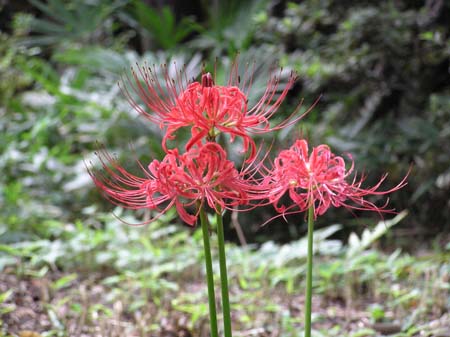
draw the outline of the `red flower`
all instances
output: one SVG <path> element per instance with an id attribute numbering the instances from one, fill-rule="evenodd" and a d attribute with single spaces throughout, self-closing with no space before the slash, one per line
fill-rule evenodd
<path id="1" fill-rule="evenodd" d="M 190 128 L 192 137 L 186 146 L 187 149 L 205 139 L 212 141 L 218 134 L 223 133 L 229 134 L 232 142 L 236 136 L 243 139 L 243 153 L 250 149 L 249 161 L 254 158 L 256 146 L 250 134 L 264 133 L 280 129 L 297 121 L 305 114 L 298 114 L 300 106 L 285 120 L 275 126 L 271 126 L 269 121 L 281 104 L 296 79 L 296 75 L 291 73 L 285 86 L 278 97 L 279 76 L 272 74 L 269 79 L 264 93 L 257 103 L 252 107 L 248 107 L 248 99 L 247 95 L 252 83 L 252 78 L 246 74 L 242 82 L 237 70 L 238 66 L 235 61 L 227 86 L 215 85 L 212 77 L 209 73 L 202 75 L 202 83 L 194 82 L 186 86 L 186 80 L 183 73 L 179 72 L 175 79 L 170 78 L 166 69 L 163 83 L 157 78 L 155 68 L 145 67 L 138 68 L 138 72 L 133 71 L 133 79 L 128 80 L 130 87 L 141 99 L 147 107 L 148 111 L 134 101 L 129 91 L 124 87 L 124 91 L 134 108 L 142 115 L 166 130 L 163 142 L 163 148 L 167 151 L 167 141 L 174 138 L 177 130 L 184 127 Z"/>
<path id="2" fill-rule="evenodd" d="M 99 156 L 103 168 L 102 172 L 88 169 L 95 183 L 113 203 L 131 209 L 149 209 L 158 211 L 159 215 L 145 223 L 148 223 L 154 220 L 173 206 L 175 206 L 182 220 L 190 225 L 194 225 L 197 219 L 198 211 L 205 203 L 218 213 L 223 209 L 231 209 L 236 206 L 248 204 L 250 200 L 256 199 L 255 195 L 258 194 L 258 188 L 253 179 L 252 174 L 255 170 L 248 167 L 240 172 L 236 170 L 233 162 L 227 160 L 225 151 L 216 143 L 209 142 L 198 147 L 193 147 L 181 156 L 176 149 L 167 154 L 161 162 L 156 160 L 152 161 L 146 170 L 139 162 L 139 164 L 146 177 L 138 177 L 128 172 L 112 157 L 104 150 L 100 151 Z M 198 210 L 190 213 L 190 209 Z"/>
<path id="3" fill-rule="evenodd" d="M 331 206 L 338 207 L 343 206 L 350 209 L 365 210 L 380 212 L 393 212 L 386 208 L 387 202 L 382 206 L 378 206 L 364 198 L 369 195 L 385 195 L 393 192 L 405 186 L 407 176 L 397 185 L 389 190 L 379 191 L 381 185 L 388 175 L 383 175 L 377 184 L 364 190 L 361 186 L 365 179 L 364 175 L 359 178 L 355 175 L 351 179 L 354 163 L 350 156 L 351 166 L 347 171 L 345 167 L 345 162 L 343 158 L 332 153 L 327 145 L 321 145 L 314 148 L 309 156 L 307 141 L 298 139 L 290 149 L 281 151 L 275 160 L 272 168 L 265 177 L 265 184 L 270 185 L 269 199 L 274 205 L 278 212 L 285 214 L 289 213 L 304 212 L 312 206 L 314 210 L 314 216 L 323 215 Z M 287 191 L 294 204 L 290 206 L 278 205 L 282 197 Z"/>

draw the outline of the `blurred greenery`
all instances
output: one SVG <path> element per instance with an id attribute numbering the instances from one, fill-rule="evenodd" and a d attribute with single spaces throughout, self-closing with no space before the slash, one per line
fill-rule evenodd
<path id="1" fill-rule="evenodd" d="M 428 3 L 420 5 L 409 2 L 366 2 L 356 5 L 351 2 L 334 1 L 292 3 L 286 5 L 282 18 L 269 18 L 263 26 L 259 37 L 266 42 L 284 41 L 287 50 L 285 62 L 294 66 L 300 75 L 303 95 L 310 100 L 322 93 L 321 103 L 305 121 L 308 125 L 309 135 L 316 142 L 326 142 L 339 151 L 353 153 L 360 169 L 364 168 L 374 177 L 384 171 L 389 172 L 393 181 L 398 180 L 412 162 L 413 166 L 408 188 L 392 196 L 391 202 L 397 210 L 409 208 L 413 215 L 408 226 L 420 232 L 435 236 L 449 229 L 450 206 L 448 202 L 449 189 L 448 176 L 450 146 L 449 123 L 450 118 L 449 93 L 450 80 L 449 71 L 449 4 L 445 2 Z"/>
<path id="2" fill-rule="evenodd" d="M 12 244 L 0 244 L 0 267 L 4 272 L 0 284 L 17 280 L 25 280 L 37 295 L 32 299 L 15 289 L 0 294 L 1 327 L 15 331 L 14 314 L 31 301 L 39 301 L 44 307 L 35 308 L 37 313 L 50 318 L 50 323 L 45 319 L 26 326 L 43 331 L 48 335 L 67 335 L 76 330 L 90 336 L 97 332 L 103 336 L 134 335 L 144 336 L 150 333 L 169 333 L 164 329 L 185 329 L 199 335 L 208 316 L 205 286 L 201 284 L 203 249 L 200 229 L 181 230 L 174 222 L 176 214 L 171 212 L 142 229 L 126 226 L 109 213 L 103 213 L 92 207 L 84 210 L 85 215 L 90 215 L 90 222 L 78 222 L 71 224 L 54 221 L 43 223 L 45 231 L 39 240 L 34 236 Z M 352 322 L 344 317 L 349 311 L 361 318 L 372 321 L 370 329 L 380 329 L 374 324 L 394 324 L 397 328 L 396 337 L 415 336 L 415 332 L 441 333 L 450 318 L 442 314 L 448 311 L 448 277 L 450 270 L 448 252 L 419 257 L 410 256 L 398 250 L 385 254 L 369 247 L 399 221 L 400 217 L 387 226 L 381 221 L 373 231 L 366 230 L 359 238 L 355 233 L 347 245 L 330 237 L 342 229 L 342 225 L 334 225 L 315 231 L 316 271 L 314 280 L 315 296 L 327 302 L 327 310 L 317 308 L 314 327 L 319 336 L 352 336 L 363 331 L 358 319 Z M 295 299 L 303 294 L 307 244 L 306 237 L 281 245 L 269 240 L 257 249 L 253 246 L 228 245 L 229 274 L 232 296 L 232 308 L 235 313 L 234 330 L 240 335 L 261 326 L 261 332 L 270 331 L 277 332 L 281 336 L 299 336 L 302 324 Z M 116 208 L 115 213 L 131 223 L 139 221 Z M 166 321 L 173 318 L 175 311 L 185 318 L 172 326 Z M 429 319 L 442 316 L 442 324 Z M 217 246 L 216 237 L 212 235 L 212 245 Z M 5 330 L 0 330 L 0 336 L 7 336 Z M 219 268 L 218 263 L 213 266 L 217 274 Z M 341 302 L 347 303 L 347 308 L 342 308 Z M 213 227 L 215 217 L 210 217 Z M 124 324 L 114 325 L 119 320 Z"/>
<path id="3" fill-rule="evenodd" d="M 50 293 L 62 290 L 75 282 L 82 288 L 87 274 L 97 272 L 107 295 L 103 302 L 85 304 L 80 290 L 70 308 L 71 318 L 88 306 L 91 323 L 99 316 L 106 320 L 115 316 L 110 307 L 118 297 L 129 306 L 127 314 L 139 312 L 149 301 L 161 312 L 145 326 L 153 331 L 158 320 L 173 309 L 190 316 L 190 328 L 200 332 L 207 308 L 199 304 L 205 301 L 182 287 L 196 282 L 201 256 L 199 233 L 183 227 L 172 213 L 143 229 L 130 229 L 109 214 L 113 209 L 94 188 L 84 163 L 95 162 L 94 152 L 99 141 L 116 154 L 129 170 L 135 157 L 144 163 L 161 156 L 161 130 L 137 116 L 117 85 L 135 65 L 147 63 L 162 73 L 159 64 L 167 64 L 171 75 L 185 66 L 186 78 L 198 79 L 203 67 L 214 72 L 217 83 L 226 83 L 232 61 L 239 52 L 239 72 L 254 69 L 249 99 L 252 103 L 264 90 L 272 66 L 282 66 L 280 90 L 291 70 L 297 71 L 299 79 L 275 118 L 287 117 L 304 97 L 304 111 L 320 96 L 319 104 L 298 124 L 262 140 L 274 150 L 291 145 L 294 136 L 305 135 L 313 144 L 328 143 L 336 153 L 352 153 L 359 172 L 369 172 L 367 184 L 389 171 L 386 187 L 393 186 L 411 169 L 407 187 L 392 195 L 390 203 L 397 211 L 408 210 L 409 215 L 387 233 L 388 223 L 376 226 L 378 215 L 352 214 L 339 209 L 329 211 L 317 223 L 321 261 L 315 281 L 320 297 L 350 305 L 359 301 L 366 316 L 376 324 L 399 316 L 402 336 L 413 336 L 426 320 L 448 311 L 448 258 L 450 230 L 450 4 L 446 1 L 369 1 L 358 2 L 331 0 L 293 2 L 264 0 L 194 2 L 127 0 L 33 0 L 0 2 L 0 246 L 0 270 L 16 267 L 12 273 L 21 278 L 51 278 Z M 236 283 L 234 308 L 239 314 L 239 328 L 246 332 L 262 307 L 262 325 L 273 319 L 282 336 L 296 336 L 300 325 L 295 308 L 281 305 L 286 298 L 300 294 L 303 271 L 303 215 L 281 219 L 261 228 L 261 224 L 274 213 L 270 208 L 262 208 L 244 215 L 226 214 L 230 223 L 226 238 L 238 242 L 235 227 L 242 228 L 245 241 L 258 245 L 241 247 L 230 243 L 231 277 Z M 321 336 L 372 336 L 374 330 L 338 325 L 316 331 Z M 67 322 L 57 314 L 63 305 L 55 300 L 45 303 L 56 334 L 62 336 Z M 1 317 L 11 313 L 14 294 L 0 287 Z M 150 215 L 146 212 L 125 212 L 117 208 L 114 212 L 135 223 Z M 249 297 L 260 288 L 260 300 L 276 289 L 280 301 L 260 303 Z M 435 255 L 425 257 L 402 254 L 396 247 L 412 252 L 435 251 Z M 437 290 L 426 288 L 426 284 L 438 284 Z M 371 249 L 375 244 L 389 253 Z M 324 317 L 315 317 L 318 325 Z"/>

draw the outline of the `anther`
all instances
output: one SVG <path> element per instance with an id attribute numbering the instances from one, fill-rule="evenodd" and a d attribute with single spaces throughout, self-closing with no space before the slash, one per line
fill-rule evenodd
<path id="1" fill-rule="evenodd" d="M 212 77 L 211 73 L 208 72 L 208 73 L 202 75 L 202 82 L 201 82 L 203 87 L 212 87 L 214 85 L 214 81 Z"/>

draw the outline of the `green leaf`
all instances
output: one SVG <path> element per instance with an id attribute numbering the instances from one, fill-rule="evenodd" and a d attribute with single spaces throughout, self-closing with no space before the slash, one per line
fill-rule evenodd
<path id="1" fill-rule="evenodd" d="M 370 328 L 363 328 L 351 334 L 350 337 L 373 337 L 377 335 L 376 331 Z"/>
<path id="2" fill-rule="evenodd" d="M 78 278 L 78 275 L 75 273 L 67 275 L 64 276 L 52 283 L 51 288 L 55 290 L 59 290 L 68 286 L 70 283 Z"/>
<path id="3" fill-rule="evenodd" d="M 5 292 L 1 293 L 0 294 L 0 303 L 2 303 L 6 302 L 13 293 L 14 292 L 13 289 L 10 289 Z"/>
<path id="4" fill-rule="evenodd" d="M 397 224 L 407 216 L 408 212 L 405 210 L 400 213 L 391 220 L 381 221 L 377 224 L 373 230 L 365 229 L 362 234 L 360 239 L 355 233 L 351 233 L 349 237 L 348 247 L 346 256 L 349 258 L 353 257 L 365 250 L 382 236 L 393 226 Z"/>

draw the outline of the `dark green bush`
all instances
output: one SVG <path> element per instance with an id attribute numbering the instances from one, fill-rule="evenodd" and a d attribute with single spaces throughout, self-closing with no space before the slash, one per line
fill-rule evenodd
<path id="1" fill-rule="evenodd" d="M 328 0 L 318 2 L 305 0 L 299 4 L 284 3 L 277 8 L 278 12 L 268 17 L 254 38 L 260 43 L 269 43 L 283 46 L 286 55 L 285 64 L 294 65 L 300 76 L 299 91 L 309 102 L 323 93 L 320 105 L 304 120 L 303 129 L 316 144 L 326 142 L 337 151 L 353 153 L 359 169 L 370 172 L 370 178 L 375 178 L 385 172 L 390 172 L 390 180 L 393 184 L 401 178 L 413 164 L 408 187 L 392 195 L 391 204 L 398 210 L 408 208 L 413 212 L 406 223 L 412 234 L 422 233 L 433 236 L 449 229 L 450 206 L 448 200 L 450 189 L 450 132 L 450 42 L 448 25 L 450 5 L 444 2 L 374 1 L 353 2 Z"/>

